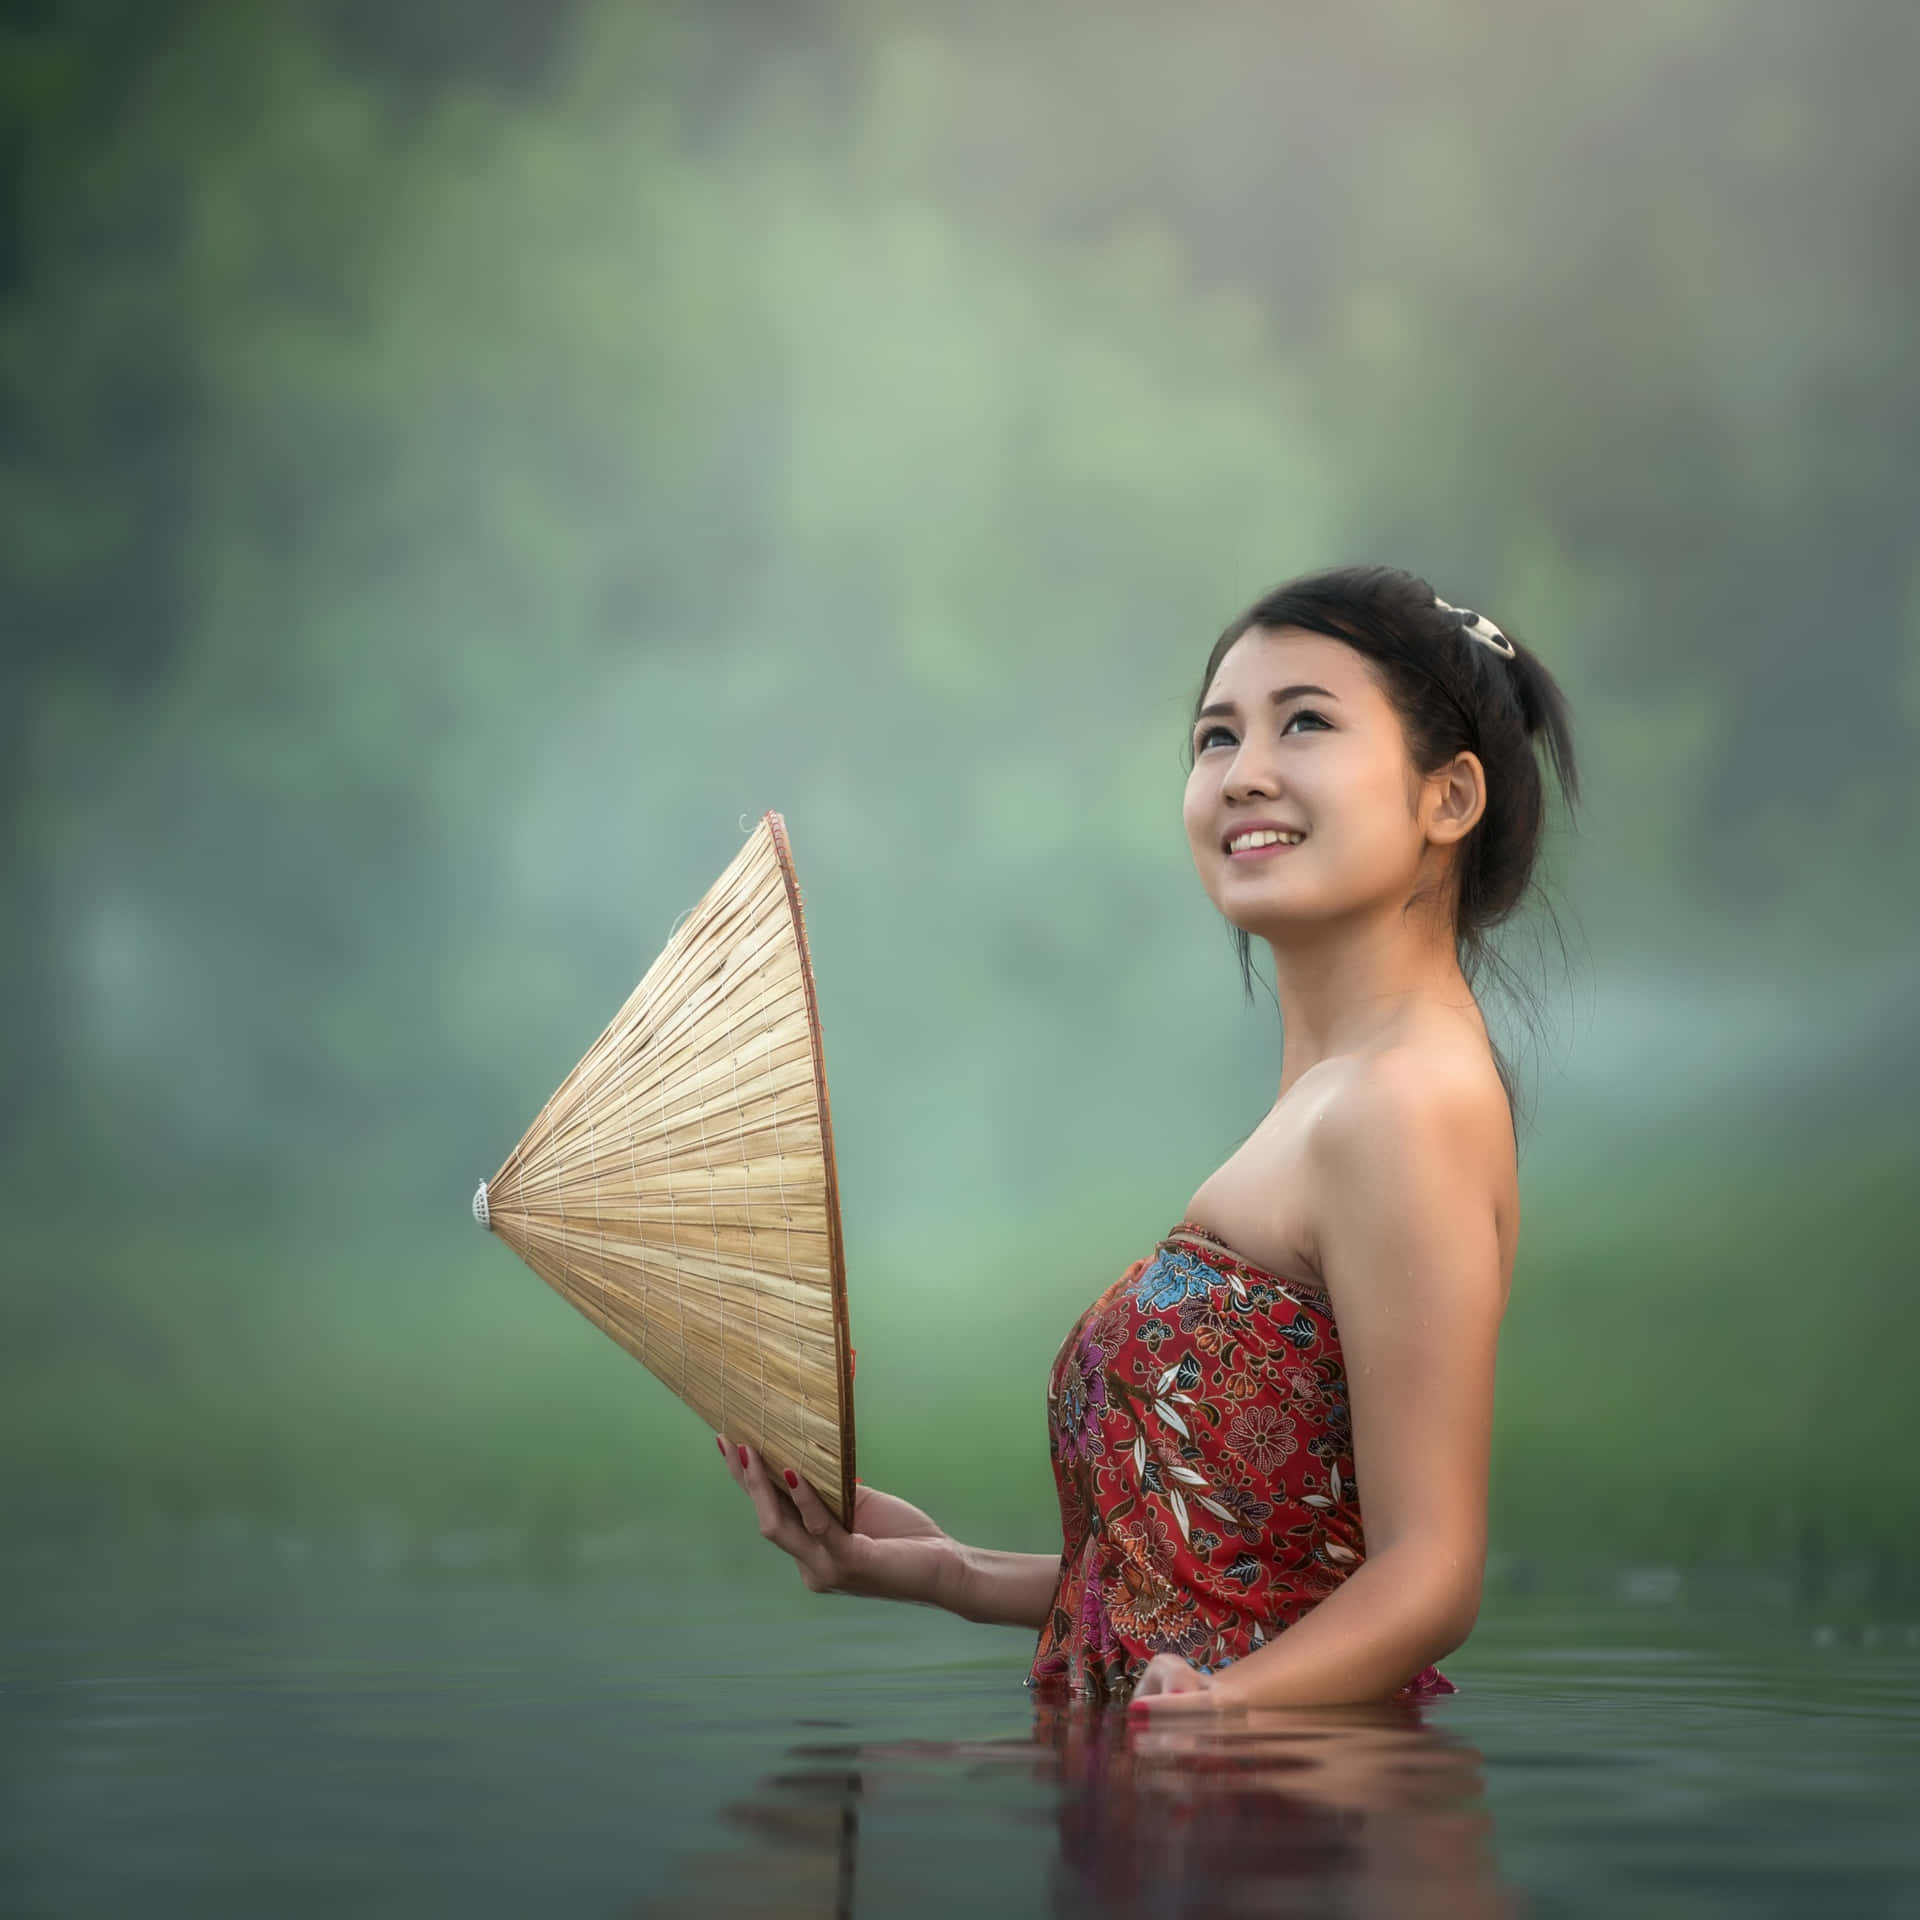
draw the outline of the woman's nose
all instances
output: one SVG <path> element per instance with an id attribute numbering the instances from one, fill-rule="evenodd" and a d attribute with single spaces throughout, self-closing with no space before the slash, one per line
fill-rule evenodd
<path id="1" fill-rule="evenodd" d="M 1277 783 L 1271 769 L 1262 763 L 1257 756 L 1250 757 L 1244 748 L 1227 772 L 1222 784 L 1222 794 L 1229 798 L 1271 798 L 1277 790 Z"/>

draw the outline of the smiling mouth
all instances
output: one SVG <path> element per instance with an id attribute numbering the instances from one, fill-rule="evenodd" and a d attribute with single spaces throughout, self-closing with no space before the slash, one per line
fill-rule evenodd
<path id="1" fill-rule="evenodd" d="M 1225 845 L 1229 860 L 1240 861 L 1288 851 L 1299 845 L 1307 836 L 1303 833 L 1292 833 L 1274 830 L 1258 830 L 1250 833 L 1232 836 Z"/>

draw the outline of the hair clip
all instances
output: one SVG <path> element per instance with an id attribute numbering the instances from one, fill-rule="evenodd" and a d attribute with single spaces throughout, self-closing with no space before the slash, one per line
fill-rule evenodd
<path id="1" fill-rule="evenodd" d="M 1517 657 L 1513 645 L 1494 623 L 1470 609 L 1455 607 L 1436 596 L 1436 605 L 1460 617 L 1466 633 L 1509 660 Z"/>

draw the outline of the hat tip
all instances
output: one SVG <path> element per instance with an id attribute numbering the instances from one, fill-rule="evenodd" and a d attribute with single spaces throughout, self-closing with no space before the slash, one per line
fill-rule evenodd
<path id="1" fill-rule="evenodd" d="M 487 1184 L 483 1179 L 479 1184 L 472 1201 L 472 1211 L 474 1219 L 484 1228 L 490 1228 L 490 1213 L 488 1203 Z"/>

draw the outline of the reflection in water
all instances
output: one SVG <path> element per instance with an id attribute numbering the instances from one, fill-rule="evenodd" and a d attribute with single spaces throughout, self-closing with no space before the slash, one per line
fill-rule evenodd
<path id="1" fill-rule="evenodd" d="M 1510 1913 L 1514 1903 L 1500 1891 L 1491 1855 L 1489 1818 L 1477 1805 L 1482 1789 L 1479 1752 L 1421 1721 L 1418 1709 L 1398 1704 L 1376 1708 L 1250 1714 L 1239 1720 L 1146 1730 L 1126 1726 L 1122 1714 L 1070 1708 L 1041 1709 L 1035 1735 L 1051 1748 L 1065 1792 L 1059 1814 L 1060 1854 L 1053 1910 L 1059 1913 L 1263 1912 L 1475 1916 Z"/>
<path id="2" fill-rule="evenodd" d="M 1442 1916 L 1473 1920 L 1517 1911 L 1494 1866 L 1478 1750 L 1421 1720 L 1417 1705 L 1264 1713 L 1202 1725 L 1143 1729 L 1115 1708 L 1037 1704 L 1030 1736 L 982 1742 L 803 1743 L 788 1750 L 791 1763 L 726 1812 L 746 1844 L 687 1860 L 672 1896 L 644 1904 L 648 1914 L 827 1916 L 894 1909 L 1120 1915 L 1198 1912 Z M 1019 1878 L 1020 1842 L 1039 1822 L 1053 1828 L 1052 1860 L 1036 1855 Z"/>

